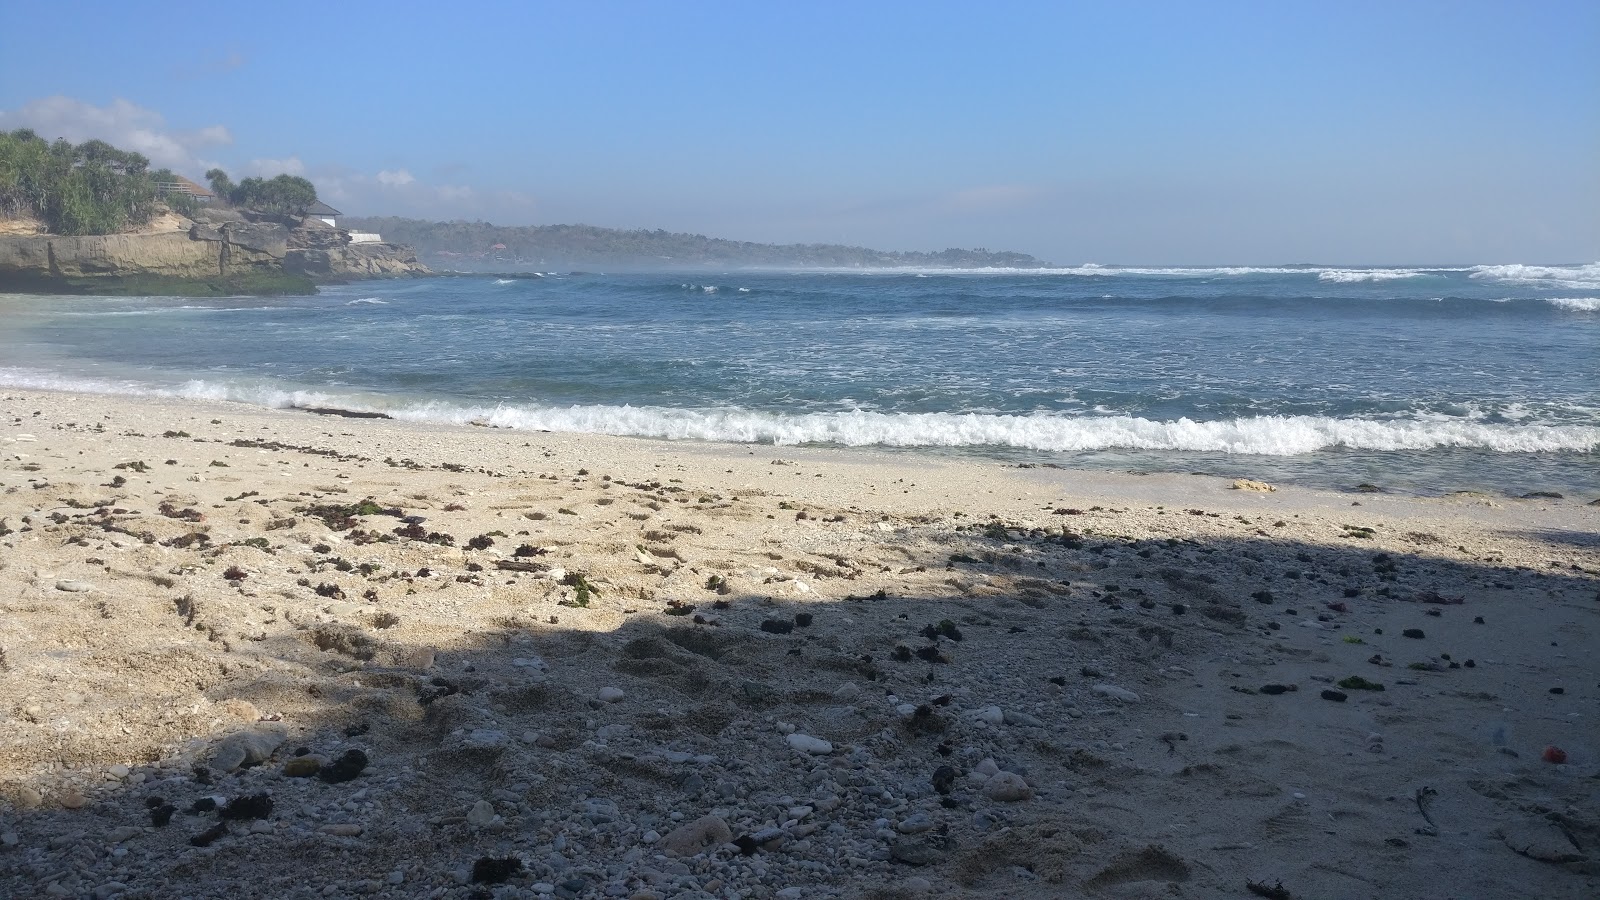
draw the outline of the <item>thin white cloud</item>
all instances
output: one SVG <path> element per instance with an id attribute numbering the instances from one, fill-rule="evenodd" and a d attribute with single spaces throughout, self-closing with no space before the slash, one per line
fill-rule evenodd
<path id="1" fill-rule="evenodd" d="M 149 158 L 153 167 L 167 167 L 192 175 L 203 172 L 206 164 L 196 154 L 203 148 L 233 144 L 233 136 L 227 127 L 219 124 L 186 131 L 169 129 L 161 114 L 120 98 L 104 106 L 98 106 L 70 97 L 57 95 L 32 101 L 15 110 L 0 110 L 0 129 L 30 128 L 47 140 L 63 138 L 76 143 L 92 139 L 103 140 L 119 148 L 138 152 Z"/>
<path id="2" fill-rule="evenodd" d="M 388 170 L 380 171 L 375 178 L 382 185 L 394 187 L 410 185 L 417 180 L 405 169 L 400 169 L 392 171 Z"/>
<path id="3" fill-rule="evenodd" d="M 305 163 L 296 156 L 292 156 L 282 159 L 253 159 L 243 167 L 246 174 L 264 177 L 274 177 L 281 174 L 286 174 L 296 176 L 304 176 L 307 170 Z"/>

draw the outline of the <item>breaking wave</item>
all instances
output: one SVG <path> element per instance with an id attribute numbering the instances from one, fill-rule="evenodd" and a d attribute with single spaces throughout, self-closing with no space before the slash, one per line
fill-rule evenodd
<path id="1" fill-rule="evenodd" d="M 1473 267 L 1468 271 L 1471 278 L 1556 288 L 1581 289 L 1600 287 L 1600 262 L 1585 265 L 1565 266 L 1538 266 L 1517 264 L 1503 265 L 1482 265 Z"/>
<path id="2" fill-rule="evenodd" d="M 1571 311 L 1592 312 L 1600 312 L 1600 297 L 1591 297 L 1589 298 L 1560 298 L 1548 299 L 1548 303 L 1559 308 Z"/>

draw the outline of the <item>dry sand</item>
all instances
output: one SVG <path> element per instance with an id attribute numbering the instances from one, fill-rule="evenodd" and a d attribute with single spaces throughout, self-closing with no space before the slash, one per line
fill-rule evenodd
<path id="1" fill-rule="evenodd" d="M 1600 665 L 1600 510 L 1586 498 L 1405 498 L 1292 489 L 1261 493 L 1194 476 L 1120 476 L 913 455 L 689 444 L 359 420 L 221 404 L 13 391 L 0 410 L 0 896 L 130 897 L 1573 897 L 1600 897 Z M 1383 691 L 1337 687 L 1354 675 Z"/>

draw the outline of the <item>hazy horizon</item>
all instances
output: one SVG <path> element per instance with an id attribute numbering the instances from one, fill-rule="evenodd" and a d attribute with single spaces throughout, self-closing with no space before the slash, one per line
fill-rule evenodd
<path id="1" fill-rule="evenodd" d="M 790 9 L 736 5 L 484 5 L 467 14 L 419 5 L 280 5 L 271 16 L 232 7 L 173 5 L 162 15 L 110 3 L 85 4 L 66 28 L 58 6 L 24 0 L 0 8 L 0 128 L 33 127 L 43 138 L 104 139 L 197 179 L 215 165 L 235 176 L 303 174 L 344 214 L 529 225 L 578 224 L 684 232 L 768 244 L 841 244 L 900 252 L 982 247 L 1026 253 L 1052 263 L 1150 266 L 1580 264 L 1600 260 L 1600 63 L 1589 45 L 1600 30 L 1600 7 L 1587 2 L 1351 4 L 1322 9 L 1252 3 L 1105 5 L 816 4 Z"/>

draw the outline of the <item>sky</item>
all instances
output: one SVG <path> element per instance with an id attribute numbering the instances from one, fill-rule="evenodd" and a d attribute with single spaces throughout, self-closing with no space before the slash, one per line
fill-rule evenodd
<path id="1" fill-rule="evenodd" d="M 1594 262 L 1600 255 L 1600 4 L 1591 0 L 1454 0 L 990 2 L 479 2 L 151 3 L 8 0 L 0 4 L 0 128 L 31 127 L 47 138 L 104 139 L 196 178 L 215 165 L 238 177 L 288 172 L 312 178 L 322 198 L 348 214 L 664 229 L 761 242 L 836 242 L 896 250 L 982 247 L 1023 251 L 1059 264 L 1402 264 Z"/>

